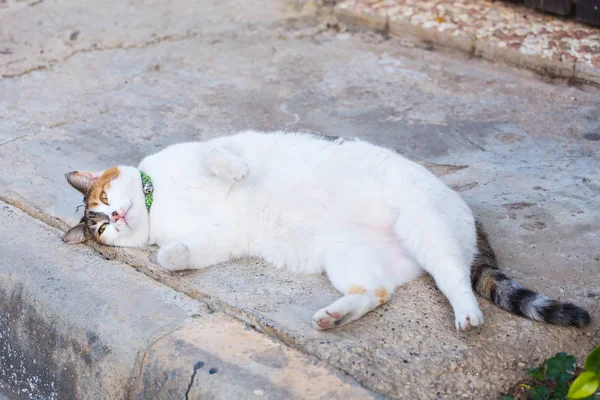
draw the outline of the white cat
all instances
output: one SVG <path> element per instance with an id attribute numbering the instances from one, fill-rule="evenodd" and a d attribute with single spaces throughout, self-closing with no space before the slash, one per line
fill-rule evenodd
<path id="1" fill-rule="evenodd" d="M 85 196 L 86 212 L 80 223 L 65 234 L 64 240 L 72 244 L 91 239 L 113 246 L 132 246 L 159 245 L 158 262 L 165 270 L 200 269 L 235 257 L 258 256 L 279 267 L 305 273 L 327 273 L 331 283 L 345 296 L 315 313 L 312 324 L 318 330 L 347 324 L 388 301 L 396 287 L 414 279 L 424 272 L 430 273 L 454 309 L 456 329 L 465 330 L 481 325 L 484 319 L 472 289 L 511 312 L 534 319 L 562 325 L 584 325 L 591 320 L 587 312 L 569 303 L 561 303 L 522 287 L 499 271 L 487 239 L 464 201 L 425 168 L 391 151 L 359 140 L 295 133 L 270 133 L 245 132 L 200 143 L 177 144 L 145 158 L 137 168 L 125 166 L 114 167 L 101 173 L 73 172 L 67 174 L 68 181 Z"/>

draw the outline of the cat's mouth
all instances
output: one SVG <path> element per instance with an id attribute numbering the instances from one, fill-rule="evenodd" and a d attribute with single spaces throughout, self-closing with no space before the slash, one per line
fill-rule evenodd
<path id="1" fill-rule="evenodd" d="M 125 227 L 130 230 L 132 230 L 130 223 L 127 218 L 131 219 L 131 217 L 130 212 L 132 207 L 131 206 L 126 210 L 122 212 L 121 212 L 118 220 L 114 222 L 114 226 L 117 231 L 117 232 L 121 232 L 121 229 L 125 228 Z"/>

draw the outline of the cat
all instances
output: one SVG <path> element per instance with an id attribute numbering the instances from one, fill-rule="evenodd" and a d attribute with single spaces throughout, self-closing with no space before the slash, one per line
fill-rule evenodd
<path id="1" fill-rule="evenodd" d="M 304 273 L 326 273 L 332 284 L 344 296 L 313 314 L 312 325 L 319 330 L 346 325 L 388 301 L 395 288 L 418 277 L 425 272 L 430 274 L 453 308 L 456 329 L 466 331 L 481 325 L 485 321 L 473 291 L 509 312 L 535 320 L 560 325 L 585 326 L 590 320 L 589 313 L 575 305 L 557 301 L 523 287 L 500 271 L 486 234 L 463 199 L 426 169 L 390 150 L 359 140 L 299 133 L 247 131 L 202 142 L 176 144 L 145 158 L 137 167 L 119 166 L 100 172 L 71 172 L 66 175 L 68 182 L 83 194 L 86 208 L 80 223 L 66 232 L 63 238 L 66 243 L 79 243 L 89 239 L 111 246 L 133 246 L 160 245 L 156 261 L 167 271 L 200 269 L 238 257 L 257 255 L 273 265 Z"/>

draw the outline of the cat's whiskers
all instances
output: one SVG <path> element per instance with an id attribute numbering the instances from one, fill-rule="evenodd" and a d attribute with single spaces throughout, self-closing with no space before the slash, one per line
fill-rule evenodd
<path id="1" fill-rule="evenodd" d="M 116 248 L 116 257 L 120 258 L 124 253 L 123 249 L 124 247 L 125 246 L 121 246 L 117 245 Z"/>
<path id="2" fill-rule="evenodd" d="M 235 180 L 231 185 L 227 193 L 226 194 L 225 199 L 227 199 L 235 184 Z"/>

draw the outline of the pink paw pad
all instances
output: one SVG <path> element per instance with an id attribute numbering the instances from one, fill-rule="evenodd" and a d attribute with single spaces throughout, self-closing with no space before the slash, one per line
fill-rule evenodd
<path id="1" fill-rule="evenodd" d="M 337 312 L 330 312 L 332 313 L 327 312 L 327 314 L 331 316 L 333 319 L 338 320 L 342 318 L 342 317 L 341 313 Z"/>
<path id="2" fill-rule="evenodd" d="M 340 312 L 330 312 L 325 309 L 320 309 L 315 315 L 312 322 L 314 327 L 317 329 L 329 329 L 335 327 L 340 326 L 345 315 Z"/>

